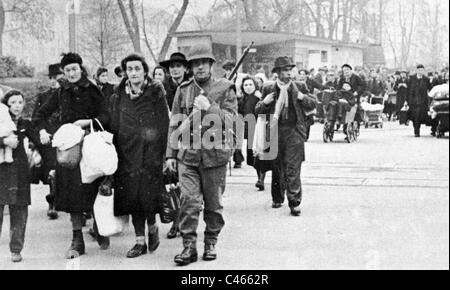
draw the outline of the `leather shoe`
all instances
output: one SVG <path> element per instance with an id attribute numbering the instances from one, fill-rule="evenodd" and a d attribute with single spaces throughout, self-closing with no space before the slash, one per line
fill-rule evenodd
<path id="1" fill-rule="evenodd" d="M 203 260 L 206 261 L 212 261 L 217 259 L 217 253 L 215 249 L 215 245 L 211 244 L 206 244 L 205 247 L 203 256 Z"/>
<path id="2" fill-rule="evenodd" d="M 174 261 L 177 265 L 181 266 L 185 266 L 198 261 L 198 254 L 196 249 L 191 247 L 186 247 L 180 255 L 175 256 Z"/>
<path id="3" fill-rule="evenodd" d="M 255 186 L 260 190 L 258 191 L 264 191 L 265 189 L 265 185 L 260 181 L 258 181 Z"/>
<path id="4" fill-rule="evenodd" d="M 277 209 L 281 208 L 282 207 L 282 203 L 275 203 L 275 202 L 272 204 L 272 208 Z"/>
<path id="5" fill-rule="evenodd" d="M 299 216 L 301 215 L 301 211 L 300 206 L 296 207 L 291 207 L 291 215 L 294 216 Z"/>
<path id="6" fill-rule="evenodd" d="M 136 244 L 127 254 L 127 258 L 136 258 L 145 254 L 147 254 L 147 246 L 145 243 L 144 245 Z"/>
<path id="7" fill-rule="evenodd" d="M 177 227 L 171 227 L 170 231 L 167 234 L 167 238 L 170 239 L 175 239 L 177 237 L 178 231 L 179 231 Z"/>
<path id="8" fill-rule="evenodd" d="M 149 240 L 148 241 L 148 248 L 149 252 L 152 252 L 156 251 L 160 244 L 159 233 L 159 229 L 156 227 L 155 231 L 152 233 L 148 235 Z"/>

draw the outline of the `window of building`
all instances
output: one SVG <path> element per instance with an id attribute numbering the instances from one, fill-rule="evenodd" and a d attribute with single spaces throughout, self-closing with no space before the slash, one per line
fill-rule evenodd
<path id="1" fill-rule="evenodd" d="M 324 63 L 328 63 L 328 51 L 321 51 L 321 62 Z"/>

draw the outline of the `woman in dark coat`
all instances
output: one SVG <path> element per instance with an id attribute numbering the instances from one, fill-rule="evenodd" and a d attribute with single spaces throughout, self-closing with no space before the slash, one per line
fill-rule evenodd
<path id="1" fill-rule="evenodd" d="M 115 193 L 115 216 L 131 215 L 136 235 L 136 244 L 127 254 L 127 258 L 136 258 L 146 253 L 155 251 L 159 245 L 159 232 L 156 222 L 155 214 L 159 211 L 159 197 L 164 189 L 163 170 L 164 155 L 166 148 L 169 123 L 169 112 L 164 89 L 161 82 L 153 80 L 148 76 L 149 68 L 144 58 L 138 55 L 130 55 L 122 61 L 122 69 L 126 72 L 126 76 L 111 99 L 110 109 L 111 123 L 111 131 L 115 137 L 114 141 L 119 157 L 119 164 L 114 183 Z M 145 225 L 147 221 L 148 227 L 148 247 L 145 238 Z"/>
<path id="2" fill-rule="evenodd" d="M 260 101 L 261 95 L 258 85 L 255 79 L 248 76 L 243 79 L 241 87 L 241 91 L 243 92 L 243 96 L 240 100 L 238 109 L 240 114 L 245 118 L 249 115 L 254 115 L 256 121 L 258 116 L 256 115 L 255 110 L 256 104 Z M 247 164 L 254 167 L 257 172 L 258 180 L 255 186 L 261 191 L 264 191 L 265 187 L 264 182 L 267 171 L 271 171 L 271 162 L 259 160 L 259 158 L 255 157 L 252 148 L 252 144 L 247 144 Z M 248 123 L 245 123 L 244 139 L 251 140 L 250 136 L 254 136 L 254 132 L 250 133 Z"/>
<path id="3" fill-rule="evenodd" d="M 46 104 L 39 109 L 33 117 L 33 121 L 40 134 L 41 144 L 50 144 L 51 136 L 45 129 L 45 121 L 55 112 L 60 111 L 60 125 L 72 123 L 83 128 L 88 128 L 92 120 L 96 118 L 103 124 L 107 124 L 108 120 L 108 116 L 103 95 L 96 85 L 87 79 L 87 75 L 82 66 L 83 62 L 80 56 L 74 53 L 70 53 L 63 56 L 61 63 L 61 67 L 64 71 L 67 81 L 52 97 Z M 71 259 L 75 258 L 85 253 L 85 246 L 83 238 L 82 229 L 84 221 L 83 212 L 92 212 L 98 189 L 99 183 L 95 182 L 91 184 L 82 184 L 80 168 L 73 169 L 67 169 L 57 165 L 56 170 L 56 195 L 55 202 L 56 210 L 70 213 L 71 217 L 73 232 L 73 241 L 65 257 Z M 103 250 L 107 248 L 109 244 L 109 239 L 101 237 L 98 240 Z"/>
<path id="4" fill-rule="evenodd" d="M 35 132 L 32 128 L 31 122 L 22 118 L 21 115 L 23 111 L 25 103 L 23 95 L 19 91 L 12 90 L 4 96 L 3 103 L 9 107 L 11 116 L 17 127 L 16 136 L 5 138 L 0 138 L 0 146 L 7 146 L 14 148 L 13 155 L 14 163 L 0 163 L 0 237 L 3 221 L 4 207 L 7 205 L 10 211 L 10 235 L 11 239 L 10 244 L 11 258 L 13 262 L 18 262 L 22 261 L 21 252 L 24 245 L 25 233 L 28 215 L 28 206 L 31 205 L 30 190 L 30 178 L 28 160 L 24 145 L 24 141 L 25 137 L 36 144 L 37 140 L 37 136 Z"/>

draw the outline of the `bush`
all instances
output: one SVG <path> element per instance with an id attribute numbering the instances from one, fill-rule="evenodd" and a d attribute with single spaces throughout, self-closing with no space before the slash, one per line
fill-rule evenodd
<path id="1" fill-rule="evenodd" d="M 32 67 L 25 64 L 23 60 L 19 61 L 14 57 L 12 56 L 2 56 L 4 57 L 0 57 L 0 78 L 20 78 L 33 77 L 34 75 L 35 69 Z"/>

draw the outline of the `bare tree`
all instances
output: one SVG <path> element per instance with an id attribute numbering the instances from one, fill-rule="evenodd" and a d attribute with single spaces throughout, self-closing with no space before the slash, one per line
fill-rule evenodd
<path id="1" fill-rule="evenodd" d="M 3 55 L 3 38 L 5 34 L 10 34 L 17 38 L 21 33 L 25 33 L 37 39 L 52 39 L 54 35 L 53 26 L 53 13 L 48 2 L 45 0 L 0 0 L 0 56 Z"/>
<path id="2" fill-rule="evenodd" d="M 120 12 L 115 0 L 98 0 L 87 2 L 83 10 L 88 12 L 80 15 L 81 32 L 80 37 L 80 44 L 83 54 L 89 56 L 97 65 L 106 66 L 117 63 L 123 51 L 127 49 L 127 33 L 121 24 L 115 20 L 120 16 Z"/>
<path id="3" fill-rule="evenodd" d="M 134 0 L 117 0 L 122 16 L 126 29 L 131 40 L 135 51 L 139 53 L 142 53 L 141 46 L 141 41 L 140 30 L 137 13 L 135 4 Z M 128 4 L 128 9 L 126 8 L 126 4 Z"/>

